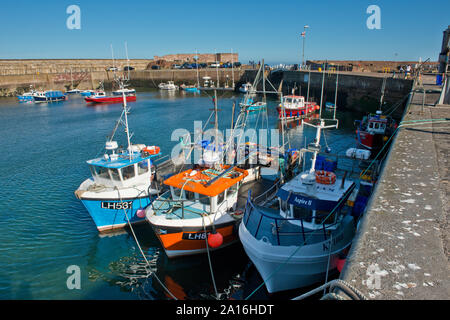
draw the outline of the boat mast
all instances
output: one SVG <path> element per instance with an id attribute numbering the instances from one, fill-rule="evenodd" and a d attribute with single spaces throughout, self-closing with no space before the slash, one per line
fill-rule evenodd
<path id="1" fill-rule="evenodd" d="M 266 98 L 265 85 L 265 68 L 264 59 L 262 59 L 262 73 L 263 71 L 262 78 L 263 95 L 263 102 L 266 102 Z"/>
<path id="2" fill-rule="evenodd" d="M 215 122 L 215 150 L 217 153 L 218 149 L 218 116 L 217 99 L 217 90 L 218 89 L 214 88 L 214 104 Z"/>
<path id="3" fill-rule="evenodd" d="M 217 59 L 218 61 L 217 50 L 215 50 L 215 54 L 216 66 L 217 82 L 216 88 L 219 87 L 220 87 L 219 80 L 219 74 L 218 69 L 219 61 L 218 63 Z"/>
<path id="4" fill-rule="evenodd" d="M 337 100 L 338 84 L 339 75 L 339 71 L 338 69 L 336 76 L 336 84 L 335 95 L 334 108 L 334 112 L 333 119 L 337 118 L 336 117 Z"/>
<path id="5" fill-rule="evenodd" d="M 199 61 L 198 52 L 196 49 L 196 63 L 197 79 L 197 89 L 201 88 L 200 87 L 199 80 L 199 71 L 198 67 Z"/>
<path id="6" fill-rule="evenodd" d="M 131 143 L 129 130 L 127 114 L 128 114 L 126 99 L 126 96 L 124 91 L 122 91 L 123 103 L 124 112 L 125 120 L 125 129 L 127 136 L 128 146 L 128 150 L 130 162 L 132 160 L 132 156 Z"/>
<path id="7" fill-rule="evenodd" d="M 379 110 L 381 110 L 384 98 L 385 89 L 386 81 L 386 76 L 385 78 L 384 76 L 382 85 L 381 94 L 380 101 Z"/>
<path id="8" fill-rule="evenodd" d="M 308 80 L 307 95 L 306 101 L 309 102 L 309 93 L 310 89 L 311 73 L 311 69 L 309 68 Z"/>
<path id="9" fill-rule="evenodd" d="M 127 79 L 125 80 L 129 81 L 130 79 L 130 68 L 128 54 L 127 43 L 125 40 L 126 59 L 127 57 Z"/>
<path id="10" fill-rule="evenodd" d="M 315 146 L 317 147 L 321 146 L 319 145 L 321 134 L 321 130 L 324 126 L 324 120 L 322 119 L 320 119 L 320 123 L 317 127 L 315 142 Z M 315 171 L 315 165 L 318 152 L 317 148 L 313 153 L 312 165 L 311 166 L 310 173 L 314 173 Z"/>
<path id="11" fill-rule="evenodd" d="M 234 68 L 233 64 L 234 66 L 233 53 L 233 49 L 231 49 L 231 57 L 232 73 L 232 87 L 234 91 L 235 86 L 234 77 L 234 69 L 232 68 Z"/>
<path id="12" fill-rule="evenodd" d="M 323 76 L 322 78 L 322 82 L 321 95 L 320 106 L 319 117 L 321 117 L 322 106 L 323 100 L 324 83 L 325 75 L 325 71 L 326 70 L 322 69 Z M 324 69 L 324 65 L 323 63 L 323 67 Z"/>

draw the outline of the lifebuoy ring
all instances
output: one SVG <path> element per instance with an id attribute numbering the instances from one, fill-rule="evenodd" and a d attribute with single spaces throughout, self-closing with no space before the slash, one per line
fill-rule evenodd
<path id="1" fill-rule="evenodd" d="M 160 147 L 156 146 L 149 146 L 145 147 L 142 151 L 147 153 L 151 155 L 154 155 L 159 153 L 160 151 Z"/>
<path id="2" fill-rule="evenodd" d="M 336 174 L 329 171 L 320 170 L 316 171 L 316 182 L 322 184 L 328 184 L 330 185 L 335 183 L 336 181 Z"/>

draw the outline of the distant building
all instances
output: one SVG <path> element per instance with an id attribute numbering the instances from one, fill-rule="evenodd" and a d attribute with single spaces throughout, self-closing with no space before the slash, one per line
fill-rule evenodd
<path id="1" fill-rule="evenodd" d="M 165 61 L 177 63 L 183 63 L 187 62 L 191 63 L 195 62 L 195 57 L 198 56 L 199 62 L 203 63 L 224 62 L 222 63 L 233 62 L 238 62 L 238 53 L 210 53 L 198 54 L 192 53 L 190 54 L 172 54 L 161 56 L 154 56 L 154 61 L 162 60 Z"/>

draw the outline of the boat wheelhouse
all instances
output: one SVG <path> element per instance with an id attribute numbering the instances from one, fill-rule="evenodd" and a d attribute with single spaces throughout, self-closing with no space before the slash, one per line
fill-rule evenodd
<path id="1" fill-rule="evenodd" d="M 110 141 L 105 144 L 107 152 L 103 157 L 94 159 L 87 161 L 91 172 L 91 177 L 83 182 L 75 193 L 89 212 L 96 225 L 98 230 L 102 232 L 124 227 L 130 220 L 130 223 L 143 222 L 144 220 L 143 216 L 139 217 L 138 210 L 143 210 L 151 202 L 153 194 L 156 194 L 157 190 L 151 188 L 151 182 L 155 172 L 151 158 L 156 155 L 148 153 L 146 145 L 132 145 L 130 150 L 124 150 L 117 153 L 115 151 L 118 147 L 116 141 Z"/>
<path id="2" fill-rule="evenodd" d="M 246 170 L 235 167 L 222 166 L 218 169 L 212 168 L 189 169 L 170 177 L 163 183 L 171 188 L 146 208 L 146 217 L 165 250 L 168 258 L 203 253 L 208 249 L 207 234 L 218 232 L 223 238 L 222 248 L 237 241 L 237 227 L 241 217 L 235 212 L 238 199 L 238 190 L 243 181 L 248 174 Z"/>
<path id="3" fill-rule="evenodd" d="M 304 287 L 324 280 L 328 271 L 336 268 L 339 255 L 350 246 L 355 232 L 354 218 L 342 209 L 350 196 L 355 190 L 355 183 L 348 179 L 338 177 L 334 171 L 316 170 L 317 155 L 320 149 L 320 130 L 331 126 L 325 126 L 322 119 L 318 128 L 315 142 L 306 149 L 301 150 L 303 157 L 306 152 L 313 152 L 311 169 L 299 174 L 280 188 L 277 193 L 271 207 L 258 205 L 253 202 L 250 196 L 247 205 L 239 230 L 239 237 L 247 254 L 256 267 L 265 282 L 266 287 L 269 293 Z"/>
<path id="4" fill-rule="evenodd" d="M 299 119 L 304 117 L 315 112 L 315 111 L 320 109 L 319 105 L 315 103 L 311 102 L 305 102 L 305 98 L 302 96 L 293 95 L 283 96 L 280 104 L 277 108 L 278 113 L 280 119 Z"/>

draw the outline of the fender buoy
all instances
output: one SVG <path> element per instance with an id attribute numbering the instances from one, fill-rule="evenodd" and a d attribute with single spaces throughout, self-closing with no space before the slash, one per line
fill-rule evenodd
<path id="1" fill-rule="evenodd" d="M 145 147 L 142 151 L 150 154 L 151 155 L 155 155 L 159 153 L 160 151 L 160 147 L 156 146 L 149 146 Z"/>
<path id="2" fill-rule="evenodd" d="M 221 246 L 223 242 L 223 236 L 218 232 L 214 231 L 208 235 L 208 245 L 213 248 L 217 248 Z"/>
<path id="3" fill-rule="evenodd" d="M 339 272 L 342 272 L 342 270 L 345 264 L 346 260 L 347 259 L 338 259 L 337 262 L 337 268 Z"/>
<path id="4" fill-rule="evenodd" d="M 334 184 L 336 181 L 336 176 L 333 172 L 321 170 L 317 170 L 319 171 L 316 171 L 316 182 L 322 184 Z"/>
<path id="5" fill-rule="evenodd" d="M 144 218 L 145 216 L 145 211 L 142 207 L 140 208 L 136 211 L 136 216 L 140 218 Z"/>

